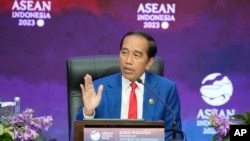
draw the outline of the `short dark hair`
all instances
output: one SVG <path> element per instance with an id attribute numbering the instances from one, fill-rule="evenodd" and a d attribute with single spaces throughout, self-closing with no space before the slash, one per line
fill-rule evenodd
<path id="1" fill-rule="evenodd" d="M 132 35 L 138 35 L 142 37 L 143 37 L 148 40 L 149 44 L 148 43 L 148 48 L 147 52 L 148 58 L 155 57 L 155 56 L 157 52 L 157 45 L 155 40 L 152 36 L 145 32 L 137 30 L 133 31 L 131 31 L 125 34 L 122 38 L 120 44 L 120 50 L 122 47 L 122 45 L 125 37 Z"/>

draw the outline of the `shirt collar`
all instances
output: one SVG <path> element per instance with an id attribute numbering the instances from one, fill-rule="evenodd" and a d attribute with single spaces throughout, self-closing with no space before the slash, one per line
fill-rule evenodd
<path id="1" fill-rule="evenodd" d="M 122 75 L 122 86 L 125 88 L 129 88 L 130 86 L 131 81 L 127 79 Z M 144 84 L 145 81 L 145 71 L 140 78 Z M 139 89 L 142 89 L 143 87 L 143 85 L 136 81 L 135 83 L 136 83 Z"/>

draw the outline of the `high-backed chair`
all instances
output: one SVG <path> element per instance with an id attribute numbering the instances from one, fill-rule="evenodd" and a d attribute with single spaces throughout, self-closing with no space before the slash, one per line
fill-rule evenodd
<path id="1" fill-rule="evenodd" d="M 84 75 L 88 73 L 89 74 L 91 75 L 93 80 L 116 73 L 120 71 L 119 58 L 119 56 L 113 55 L 97 55 L 95 56 L 82 56 L 72 57 L 67 59 L 67 79 L 68 97 L 67 95 L 68 101 L 68 110 L 69 132 L 71 131 L 71 127 L 72 121 L 76 119 L 75 118 L 77 112 L 82 106 L 82 96 L 80 88 L 80 83 L 84 84 L 84 80 L 83 79 Z M 149 72 L 152 72 L 160 75 L 163 76 L 164 72 L 164 64 L 162 59 L 158 57 L 156 57 L 154 63 L 149 70 Z"/>

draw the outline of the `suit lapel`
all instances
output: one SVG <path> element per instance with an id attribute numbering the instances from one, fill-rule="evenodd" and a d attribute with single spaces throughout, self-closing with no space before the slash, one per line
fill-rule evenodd
<path id="1" fill-rule="evenodd" d="M 143 110 L 143 119 L 148 120 L 153 120 L 154 114 L 156 113 L 154 113 L 158 100 L 151 92 L 152 91 L 148 90 L 145 86 L 144 88 L 144 92 L 143 107 L 144 107 Z M 158 84 L 157 83 L 153 78 L 153 75 L 148 73 L 146 73 L 145 81 L 145 85 L 147 85 L 151 90 L 157 94 L 158 93 L 157 88 Z"/>
<path id="2" fill-rule="evenodd" d="M 115 118 L 119 119 L 120 118 L 121 108 L 121 73 L 117 74 L 119 75 L 115 75 L 115 77 L 110 81 L 109 82 L 107 90 L 107 95 L 108 107 L 110 107 L 108 112 L 110 113 L 110 118 Z"/>

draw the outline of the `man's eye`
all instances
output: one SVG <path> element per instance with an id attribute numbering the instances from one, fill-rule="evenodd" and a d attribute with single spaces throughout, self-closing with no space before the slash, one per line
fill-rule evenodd
<path id="1" fill-rule="evenodd" d="M 125 51 L 120 52 L 123 54 L 127 54 L 129 52 Z"/>
<path id="2" fill-rule="evenodd" d="M 136 58 L 137 56 L 137 58 L 141 57 L 141 54 L 136 54 L 138 53 L 134 54 Z"/>

